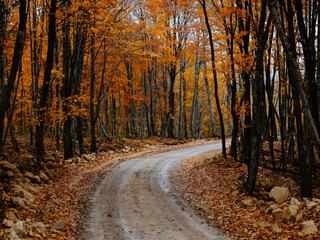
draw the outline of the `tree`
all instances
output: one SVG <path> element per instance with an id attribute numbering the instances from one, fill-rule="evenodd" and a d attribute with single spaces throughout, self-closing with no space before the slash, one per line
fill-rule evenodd
<path id="1" fill-rule="evenodd" d="M 209 37 L 210 46 L 211 52 L 211 60 L 213 75 L 214 79 L 215 97 L 216 104 L 218 112 L 220 124 L 220 130 L 222 141 L 222 152 L 225 158 L 226 156 L 226 146 L 225 137 L 224 122 L 219 100 L 218 89 L 218 82 L 216 69 L 215 58 L 215 53 L 212 35 L 212 32 L 206 7 L 206 2 L 207 1 L 204 0 L 200 1 L 200 5 L 201 4 L 205 19 L 205 21 Z"/>
<path id="2" fill-rule="evenodd" d="M 4 125 L 5 115 L 10 106 L 10 100 L 11 96 L 15 83 L 22 56 L 25 40 L 26 27 L 27 19 L 27 0 L 19 0 L 19 24 L 15 44 L 11 67 L 11 68 L 7 83 L 4 87 L 2 91 L 0 102 L 0 113 L 1 111 L 0 118 L 0 155 L 3 149 L 5 139 L 4 138 Z M 0 3 L 0 7 L 1 13 L 5 11 L 6 7 L 3 1 Z M 1 58 L 4 56 L 2 52 Z M 2 19 L 2 24 L 4 24 Z M 2 25 L 2 29 L 4 29 Z"/>
<path id="3" fill-rule="evenodd" d="M 49 95 L 50 84 L 51 78 L 51 74 L 53 67 L 54 59 L 54 55 L 56 35 L 56 18 L 57 4 L 57 0 L 51 0 L 49 21 L 48 43 L 47 50 L 47 55 L 42 86 L 40 95 L 39 110 L 38 108 L 39 118 L 39 123 L 36 128 L 36 155 L 38 165 L 41 161 L 45 160 L 45 151 L 44 140 L 46 112 L 47 103 Z"/>

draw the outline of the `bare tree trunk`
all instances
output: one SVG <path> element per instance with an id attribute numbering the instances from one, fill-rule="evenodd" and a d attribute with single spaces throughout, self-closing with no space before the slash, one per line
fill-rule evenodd
<path id="1" fill-rule="evenodd" d="M 200 66 L 201 66 L 198 55 L 196 55 L 195 64 L 195 82 L 193 99 L 191 116 L 190 123 L 190 130 L 192 138 L 196 139 L 197 138 L 199 133 L 198 131 L 200 123 L 199 120 L 199 102 L 198 98 L 199 98 L 198 94 L 199 90 L 199 80 Z"/>
<path id="2" fill-rule="evenodd" d="M 90 51 L 91 59 L 91 64 L 90 83 L 90 127 L 91 147 L 91 152 L 96 152 L 97 150 L 96 141 L 95 130 L 94 111 L 94 98 L 95 78 L 95 39 L 94 34 L 91 38 L 91 53 Z"/>
<path id="3" fill-rule="evenodd" d="M 61 94 L 64 100 L 63 105 L 63 112 L 66 118 L 63 124 L 63 143 L 64 159 L 68 159 L 73 157 L 74 153 L 72 137 L 72 118 L 70 114 L 70 106 L 71 104 L 68 99 L 72 96 L 72 92 L 71 79 L 70 70 L 72 54 L 71 53 L 70 30 L 70 23 L 63 23 L 62 27 L 63 39 L 63 83 Z M 70 5 L 70 0 L 65 2 L 65 5 L 68 9 Z"/>
<path id="4" fill-rule="evenodd" d="M 212 100 L 210 90 L 209 84 L 206 72 L 206 62 L 204 62 L 204 74 L 203 78 L 205 83 L 207 95 L 208 101 L 209 110 L 210 118 L 211 129 L 212 133 L 212 137 L 217 137 L 216 123 L 214 117 L 213 111 Z"/>
<path id="5" fill-rule="evenodd" d="M 174 93 L 174 89 L 176 77 L 176 65 L 173 63 L 170 64 L 169 73 L 170 84 L 169 95 L 169 110 L 167 119 L 168 121 L 168 137 L 173 138 L 174 138 L 175 132 L 174 134 L 175 124 L 175 103 L 174 99 L 175 99 Z"/>
<path id="6" fill-rule="evenodd" d="M 289 67 L 292 68 L 293 74 L 293 80 L 296 85 L 298 89 L 302 104 L 303 108 L 302 108 L 308 122 L 307 126 L 310 132 L 312 139 L 316 145 L 318 150 L 320 147 L 320 138 L 319 133 L 317 129 L 317 125 L 311 111 L 311 108 L 308 101 L 306 93 L 303 86 L 302 76 L 300 70 L 298 62 L 295 55 L 290 48 L 290 44 L 283 29 L 279 19 L 278 13 L 273 0 L 268 0 L 268 6 L 270 10 L 271 16 L 276 27 L 277 28 L 282 45 L 285 51 L 286 56 L 290 65 Z"/>
<path id="7" fill-rule="evenodd" d="M 220 129 L 222 141 L 222 152 L 224 157 L 226 157 L 226 146 L 225 137 L 224 122 L 220 104 L 218 92 L 218 83 L 216 70 L 215 61 L 215 55 L 211 29 L 208 16 L 207 13 L 205 0 L 203 0 L 199 2 L 202 6 L 203 11 L 205 18 L 206 26 L 208 31 L 210 44 L 211 54 L 211 60 L 214 82 L 215 92 L 215 96 L 216 104 L 218 112 L 220 124 Z"/>
<path id="8" fill-rule="evenodd" d="M 261 13 L 260 17 L 257 47 L 256 54 L 256 68 L 255 77 L 252 85 L 253 87 L 253 110 L 252 137 L 252 150 L 250 162 L 248 166 L 248 175 L 245 187 L 249 194 L 253 196 L 253 192 L 258 172 L 259 161 L 261 146 L 261 126 L 262 118 L 261 120 L 262 97 L 263 91 L 261 85 L 264 81 L 263 74 L 264 76 L 264 67 L 263 62 L 264 52 L 266 44 L 268 37 L 268 31 L 270 22 L 269 20 L 265 31 L 264 29 L 265 27 L 266 11 L 266 0 L 262 1 Z"/>
<path id="9" fill-rule="evenodd" d="M 5 58 L 4 45 L 4 41 L 6 34 L 6 24 L 7 26 L 6 13 L 7 9 L 6 8 L 5 2 L 4 0 L 0 0 L 0 88 L 1 92 L 3 91 L 5 84 L 5 77 L 4 73 L 5 63 Z"/>
<path id="10" fill-rule="evenodd" d="M 7 83 L 3 89 L 0 100 L 0 146 L 3 146 L 4 125 L 5 115 L 10 106 L 10 102 L 11 94 L 15 84 L 16 77 L 20 64 L 21 59 L 22 57 L 25 40 L 25 36 L 27 19 L 27 0 L 20 0 L 19 13 L 19 23 L 17 35 L 14 49 L 11 68 Z M 0 154 L 2 153 L 3 147 L 0 147 Z M 5 8 L 4 4 L 1 6 Z"/>
<path id="11" fill-rule="evenodd" d="M 56 10 L 57 0 L 51 0 L 49 22 L 48 45 L 46 63 L 40 97 L 39 108 L 38 113 L 39 111 L 39 119 L 40 123 L 36 126 L 36 153 L 37 163 L 40 164 L 40 162 L 45 160 L 44 134 L 45 127 L 46 113 L 45 108 L 46 108 L 49 95 L 51 75 L 51 72 L 53 68 L 54 59 L 54 55 L 56 35 Z"/>

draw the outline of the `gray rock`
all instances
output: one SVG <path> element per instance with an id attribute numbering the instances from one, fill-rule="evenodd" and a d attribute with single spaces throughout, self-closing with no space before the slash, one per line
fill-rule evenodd
<path id="1" fill-rule="evenodd" d="M 8 220 L 15 221 L 19 219 L 18 211 L 16 209 L 13 208 L 9 209 L 6 213 L 6 217 Z"/>
<path id="2" fill-rule="evenodd" d="M 29 235 L 35 236 L 37 234 L 43 235 L 43 237 L 46 233 L 46 226 L 41 222 L 31 222 L 29 227 L 28 228 Z"/>
<path id="3" fill-rule="evenodd" d="M 5 161 L 0 161 L 0 168 L 4 169 L 4 170 L 13 172 L 16 177 L 20 177 L 22 176 L 19 170 L 15 165 L 10 163 L 11 162 Z"/>
<path id="4" fill-rule="evenodd" d="M 273 218 L 274 222 L 282 222 L 282 216 L 283 212 L 282 210 L 278 208 L 278 209 L 273 210 L 272 213 Z"/>
<path id="5" fill-rule="evenodd" d="M 308 211 L 310 211 L 314 209 L 318 206 L 318 203 L 310 201 L 309 201 L 307 202 L 306 203 L 306 207 Z"/>
<path id="6" fill-rule="evenodd" d="M 14 222 L 10 220 L 6 219 L 5 218 L 2 222 L 3 227 L 6 228 L 10 228 L 14 226 Z"/>
<path id="7" fill-rule="evenodd" d="M 271 229 L 273 232 L 277 232 L 278 233 L 282 231 L 282 229 L 277 225 L 273 225 L 271 228 Z"/>
<path id="8" fill-rule="evenodd" d="M 301 204 L 301 202 L 297 199 L 293 197 L 292 197 L 290 201 L 290 205 L 294 205 L 299 207 Z"/>
<path id="9" fill-rule="evenodd" d="M 7 171 L 6 173 L 9 178 L 14 178 L 15 176 L 15 174 L 11 171 Z"/>
<path id="10" fill-rule="evenodd" d="M 278 208 L 277 205 L 273 204 L 269 206 L 266 211 L 267 214 L 271 214 L 273 210 L 277 209 Z"/>
<path id="11" fill-rule="evenodd" d="M 308 220 L 310 221 L 306 221 L 301 224 L 302 225 L 302 229 L 301 233 L 304 235 L 315 234 L 313 233 L 317 232 L 317 227 L 314 222 L 313 220 Z"/>
<path id="12" fill-rule="evenodd" d="M 32 172 L 27 172 L 23 175 L 26 177 L 30 179 L 32 181 L 30 182 L 37 183 L 41 183 L 40 177 L 31 173 Z"/>
<path id="13" fill-rule="evenodd" d="M 40 171 L 39 176 L 41 180 L 45 182 L 49 181 L 49 177 L 42 171 Z"/>
<path id="14" fill-rule="evenodd" d="M 283 187 L 275 187 L 270 191 L 269 196 L 270 198 L 279 203 L 281 203 L 287 201 L 290 197 L 290 193 L 288 189 L 289 188 Z"/>
<path id="15" fill-rule="evenodd" d="M 296 220 L 296 218 L 299 212 L 299 208 L 298 206 L 290 205 L 289 206 L 284 208 L 283 210 L 282 221 L 288 224 L 291 224 L 295 222 Z"/>
<path id="16" fill-rule="evenodd" d="M 53 224 L 51 228 L 55 230 L 62 231 L 64 230 L 65 226 L 65 222 L 61 220 L 56 221 L 54 224 Z"/>
<path id="17" fill-rule="evenodd" d="M 26 233 L 24 229 L 23 222 L 21 221 L 17 221 L 19 222 L 16 222 L 14 226 L 13 225 L 12 229 L 20 238 L 22 238 L 26 236 Z"/>
<path id="18" fill-rule="evenodd" d="M 16 232 L 11 229 L 0 229 L 0 240 L 18 240 L 22 239 L 16 234 Z"/>
<path id="19" fill-rule="evenodd" d="M 24 198 L 18 197 L 11 197 L 11 199 L 14 205 L 21 208 L 26 209 L 27 207 L 23 199 Z"/>
<path id="20" fill-rule="evenodd" d="M 252 199 L 246 199 L 241 201 L 244 206 L 251 206 L 252 204 Z"/>
<path id="21" fill-rule="evenodd" d="M 33 194 L 32 194 L 28 191 L 24 189 L 19 185 L 14 185 L 13 189 L 12 190 L 16 196 L 18 196 L 22 197 L 26 199 L 26 201 L 31 202 L 35 199 L 34 198 Z"/>

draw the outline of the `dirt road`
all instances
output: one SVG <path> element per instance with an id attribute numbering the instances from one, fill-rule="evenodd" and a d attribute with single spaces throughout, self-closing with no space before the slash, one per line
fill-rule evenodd
<path id="1" fill-rule="evenodd" d="M 170 240 L 177 239 L 227 239 L 217 230 L 209 226 L 195 214 L 185 204 L 173 191 L 170 186 L 169 176 L 176 164 L 185 159 L 193 157 L 208 151 L 219 149 L 222 144 L 211 144 L 181 149 L 140 158 L 132 159 L 121 164 L 105 175 L 99 186 L 96 190 L 92 198 L 92 208 L 87 222 L 84 227 L 85 231 L 83 237 L 85 239 L 113 239 L 117 240 L 126 239 L 149 239 L 147 240 L 160 239 Z"/>

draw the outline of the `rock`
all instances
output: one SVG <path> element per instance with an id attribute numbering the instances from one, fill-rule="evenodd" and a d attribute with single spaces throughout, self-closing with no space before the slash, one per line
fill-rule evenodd
<path id="1" fill-rule="evenodd" d="M 33 236 L 37 236 L 35 235 L 39 234 L 43 236 L 46 234 L 46 226 L 41 222 L 34 222 L 29 224 L 31 225 L 28 228 L 29 235 Z"/>
<path id="2" fill-rule="evenodd" d="M 313 233 L 317 232 L 317 228 L 313 220 L 308 220 L 310 221 L 305 221 L 300 225 L 302 225 L 302 229 L 301 233 L 304 235 L 315 234 Z"/>
<path id="3" fill-rule="evenodd" d="M 273 225 L 271 228 L 271 229 L 273 232 L 277 232 L 278 233 L 282 231 L 282 229 L 277 225 Z"/>
<path id="4" fill-rule="evenodd" d="M 304 215 L 300 212 L 296 217 L 295 222 L 297 222 L 301 220 L 303 216 Z"/>
<path id="5" fill-rule="evenodd" d="M 69 165 L 73 163 L 73 160 L 72 159 L 68 159 L 64 161 L 64 163 L 65 165 Z"/>
<path id="6" fill-rule="evenodd" d="M 298 206 L 290 205 L 289 206 L 284 208 L 283 211 L 282 220 L 284 223 L 291 224 L 295 222 L 296 220 L 296 218 L 299 212 L 299 208 Z"/>
<path id="7" fill-rule="evenodd" d="M 65 222 L 61 220 L 56 221 L 54 224 L 53 224 L 51 228 L 55 230 L 62 231 L 64 230 L 65 226 Z"/>
<path id="8" fill-rule="evenodd" d="M 320 204 L 320 199 L 314 198 L 312 198 L 312 202 L 313 201 L 317 203 Z"/>
<path id="9" fill-rule="evenodd" d="M 14 226 L 14 222 L 10 220 L 6 219 L 5 218 L 2 222 L 3 227 L 6 228 L 10 228 Z"/>
<path id="10" fill-rule="evenodd" d="M 282 222 L 282 218 L 283 212 L 282 210 L 278 208 L 279 209 L 276 209 L 272 211 L 273 221 L 276 222 Z"/>
<path id="11" fill-rule="evenodd" d="M 9 209 L 6 213 L 6 217 L 8 220 L 15 221 L 19 219 L 19 216 L 17 210 L 13 208 Z"/>
<path id="12" fill-rule="evenodd" d="M 3 192 L 2 197 L 5 201 L 9 202 L 11 199 L 11 198 L 7 193 Z"/>
<path id="13" fill-rule="evenodd" d="M 22 177 L 20 176 L 22 176 L 19 170 L 15 165 L 10 163 L 11 162 L 5 161 L 0 161 L 0 168 L 3 168 L 4 170 L 13 172 L 15 175 L 16 176 Z"/>
<path id="14" fill-rule="evenodd" d="M 31 173 L 32 172 L 27 172 L 23 175 L 26 177 L 30 179 L 32 181 L 30 182 L 37 183 L 41 183 L 40 177 Z"/>
<path id="15" fill-rule="evenodd" d="M 0 240 L 18 240 L 22 239 L 16 234 L 16 232 L 11 229 L 0 229 Z"/>
<path id="16" fill-rule="evenodd" d="M 13 172 L 16 171 L 17 167 L 13 164 L 9 163 L 11 162 L 5 161 L 1 161 L 0 163 L 0 167 L 6 170 L 13 171 Z"/>
<path id="17" fill-rule="evenodd" d="M 318 206 L 318 203 L 310 201 L 309 201 L 307 202 L 306 203 L 306 207 L 308 211 L 310 211 L 314 209 Z"/>
<path id="18" fill-rule="evenodd" d="M 279 203 L 281 203 L 287 201 L 290 197 L 290 193 L 288 189 L 289 188 L 283 187 L 275 187 L 270 191 L 269 196 L 270 198 Z"/>
<path id="19" fill-rule="evenodd" d="M 20 182 L 20 186 L 24 188 L 23 189 L 27 190 L 27 191 L 35 193 L 36 191 L 37 193 L 37 189 L 29 184 L 30 183 L 23 183 L 21 184 Z"/>
<path id="20" fill-rule="evenodd" d="M 88 154 L 83 154 L 82 157 L 83 158 L 87 161 L 90 162 L 92 161 L 92 159 L 90 155 Z"/>
<path id="21" fill-rule="evenodd" d="M 251 206 L 252 204 L 252 199 L 246 199 L 241 201 L 244 206 Z"/>
<path id="22" fill-rule="evenodd" d="M 12 228 L 13 231 L 21 238 L 25 237 L 26 233 L 24 229 L 23 222 L 21 221 L 17 221 L 19 222 L 16 222 L 14 226 Z"/>
<path id="23" fill-rule="evenodd" d="M 21 208 L 26 209 L 27 207 L 24 201 L 23 202 L 23 198 L 19 197 L 11 197 L 11 199 L 14 205 Z"/>
<path id="24" fill-rule="evenodd" d="M 292 197 L 290 201 L 290 205 L 298 206 L 298 208 L 301 204 L 301 202 L 297 199 L 293 197 Z"/>
<path id="25" fill-rule="evenodd" d="M 240 192 L 237 190 L 235 190 L 231 192 L 230 195 L 233 196 L 237 196 Z"/>
<path id="26" fill-rule="evenodd" d="M 15 176 L 15 174 L 11 171 L 7 171 L 6 173 L 9 178 L 14 178 Z"/>
<path id="27" fill-rule="evenodd" d="M 278 208 L 277 205 L 273 204 L 269 206 L 266 211 L 267 214 L 271 214 L 273 211 L 274 210 Z"/>
<path id="28" fill-rule="evenodd" d="M 28 202 L 32 202 L 34 199 L 33 193 L 32 195 L 29 191 L 28 191 L 24 189 L 19 185 L 14 185 L 13 189 L 11 190 L 16 194 L 14 195 L 19 196 L 25 198 Z"/>
<path id="29" fill-rule="evenodd" d="M 25 177 L 24 177 L 20 180 L 22 180 L 22 183 L 29 184 L 31 183 L 31 180 L 29 178 Z"/>
<path id="30" fill-rule="evenodd" d="M 42 181 L 47 182 L 49 181 L 49 177 L 42 171 L 40 171 L 39 176 Z"/>

